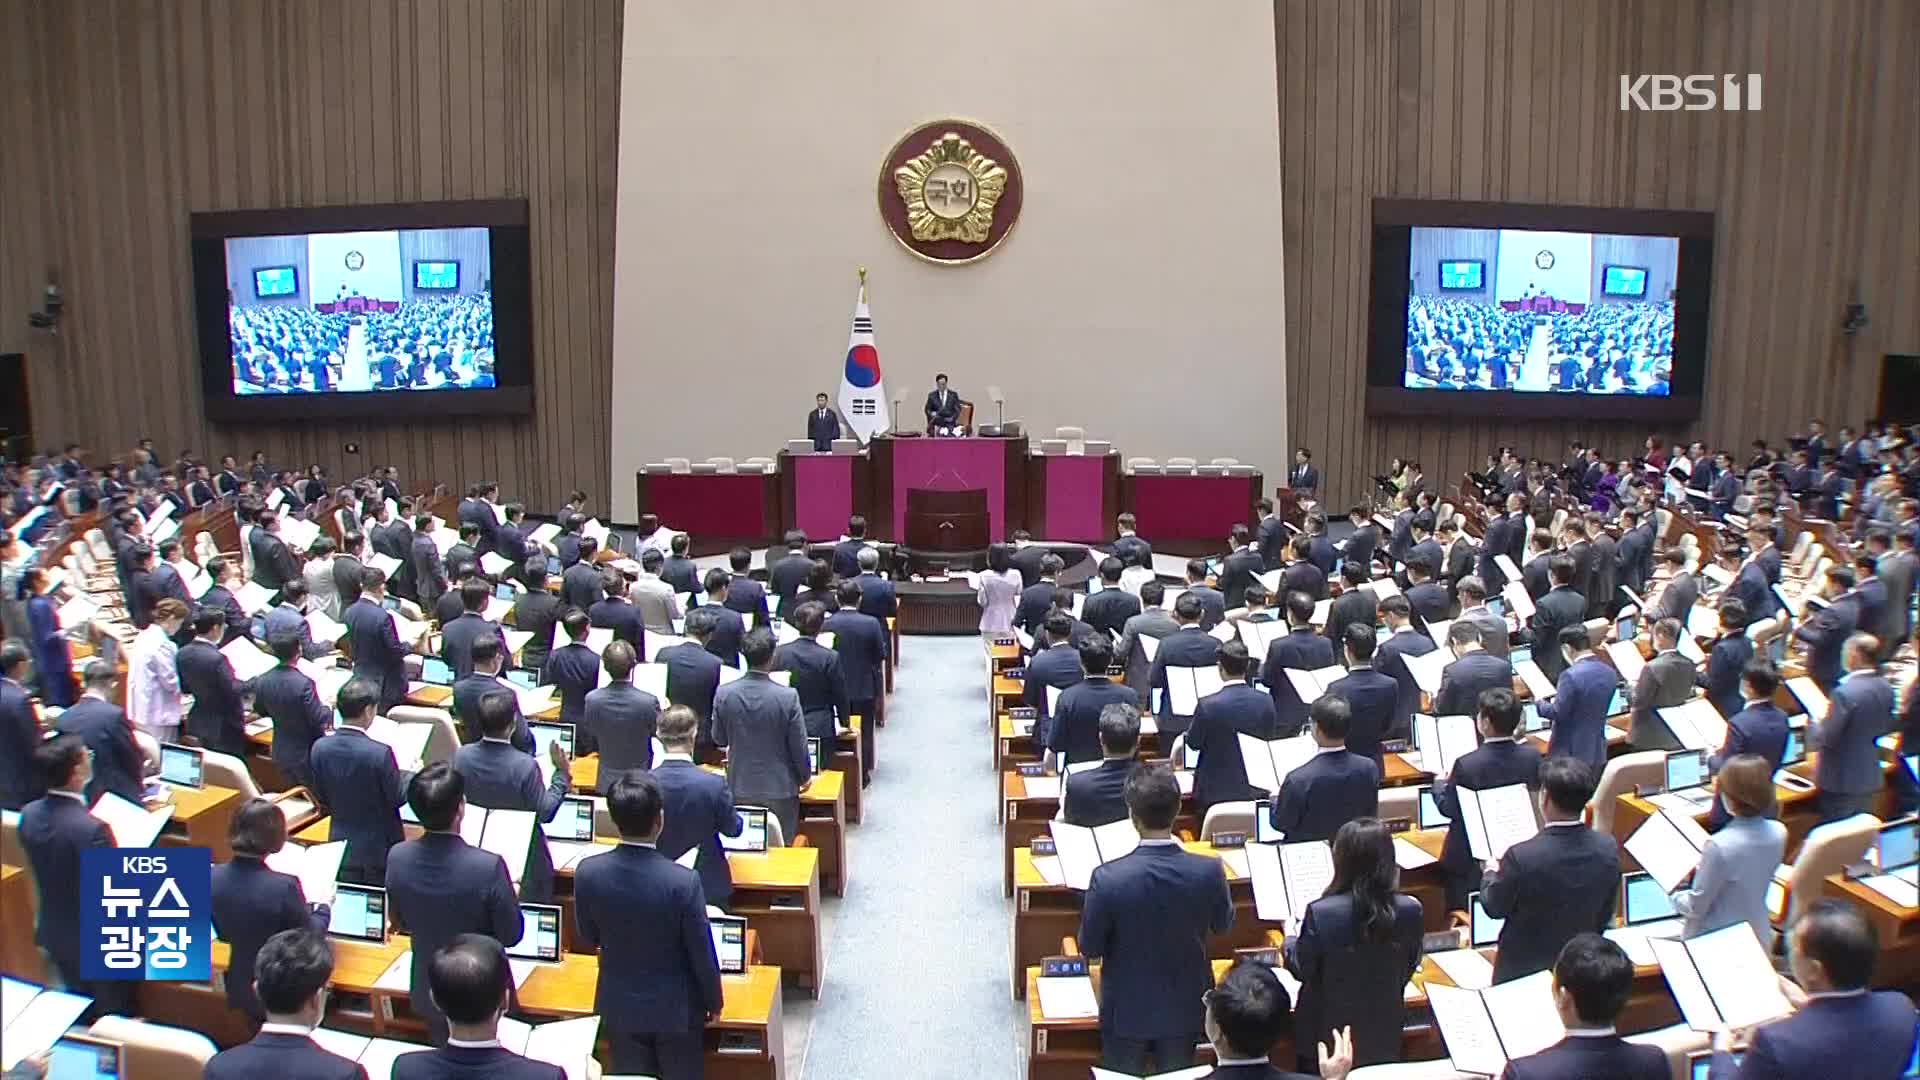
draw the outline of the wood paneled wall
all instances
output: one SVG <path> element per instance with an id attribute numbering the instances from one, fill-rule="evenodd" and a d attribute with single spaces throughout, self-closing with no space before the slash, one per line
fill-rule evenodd
<path id="1" fill-rule="evenodd" d="M 1339 503 L 1365 496 L 1370 475 L 1399 454 L 1422 459 L 1429 475 L 1451 479 L 1503 443 L 1551 457 L 1575 438 L 1625 453 L 1647 433 L 1643 426 L 1365 417 L 1363 409 L 1372 198 L 1386 196 L 1710 210 L 1718 215 L 1707 407 L 1688 435 L 1735 447 L 1762 435 L 1777 439 L 1818 414 L 1833 424 L 1864 418 L 1875 406 L 1882 353 L 1920 351 L 1920 139 L 1915 137 L 1920 71 L 1911 61 L 1911 43 L 1920 39 L 1920 6 L 1903 0 L 1616 0 L 1276 0 L 1284 217 L 1290 431 L 1323 462 L 1329 499 Z M 1760 72 L 1765 80 L 1762 112 L 1620 112 L 1619 74 Z M 1838 329 L 1856 284 L 1873 321 L 1850 345 Z"/>
<path id="2" fill-rule="evenodd" d="M 264 448 L 276 463 L 323 462 L 337 475 L 393 462 L 408 484 L 493 479 L 537 509 L 554 509 L 576 485 L 608 506 L 609 373 L 621 0 L 109 0 L 72 4 L 0 0 L 1 138 L 10 162 L 0 173 L 0 350 L 27 352 L 36 437 L 44 445 L 75 439 L 106 455 L 147 434 L 168 454 L 185 447 L 205 456 Z M 527 198 L 532 231 L 536 409 L 530 417 L 394 424 L 380 418 L 259 428 L 209 424 L 200 410 L 187 226 L 190 211 L 491 197 Z M 67 293 L 67 313 L 56 336 L 27 330 L 24 313 L 37 307 L 50 269 Z"/>

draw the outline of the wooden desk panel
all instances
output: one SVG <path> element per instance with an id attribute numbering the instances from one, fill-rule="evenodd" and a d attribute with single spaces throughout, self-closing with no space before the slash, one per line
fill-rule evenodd
<path id="1" fill-rule="evenodd" d="M 38 898 L 30 870 L 20 866 L 0 863 L 0 971 L 14 978 L 44 985 L 47 980 L 42 958 L 34 939 Z"/>
<path id="2" fill-rule="evenodd" d="M 219 863 L 230 861 L 232 853 L 227 834 L 233 816 L 244 801 L 242 794 L 232 789 L 210 785 L 200 789 L 172 788 L 170 798 L 175 812 L 164 828 L 157 843 L 164 846 L 207 847 L 212 853 L 212 862 Z"/>

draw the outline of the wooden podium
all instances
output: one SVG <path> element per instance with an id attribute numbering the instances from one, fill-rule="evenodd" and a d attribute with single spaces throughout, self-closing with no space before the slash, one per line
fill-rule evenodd
<path id="1" fill-rule="evenodd" d="M 949 491 L 916 489 L 907 493 L 905 516 L 905 544 L 915 561 L 927 556 L 936 556 L 935 561 L 958 561 L 970 564 L 983 558 L 990 543 L 990 517 L 985 489 L 970 489 Z"/>

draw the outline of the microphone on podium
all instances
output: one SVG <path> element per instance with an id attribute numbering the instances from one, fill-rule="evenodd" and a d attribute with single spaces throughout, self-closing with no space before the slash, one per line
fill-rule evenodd
<path id="1" fill-rule="evenodd" d="M 1004 431 L 1004 413 L 1005 395 L 999 386 L 990 384 L 986 389 L 987 395 L 997 406 L 997 419 L 994 433 L 999 434 Z"/>

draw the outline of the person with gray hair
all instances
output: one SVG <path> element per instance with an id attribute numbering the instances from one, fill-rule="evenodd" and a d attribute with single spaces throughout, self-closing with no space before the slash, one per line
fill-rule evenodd
<path id="1" fill-rule="evenodd" d="M 1504 657 L 1496 656 L 1484 647 L 1481 627 L 1466 619 L 1456 619 L 1449 628 L 1447 645 L 1456 659 L 1443 669 L 1440 689 L 1434 696 L 1433 710 L 1436 715 L 1476 715 L 1482 691 L 1497 688 L 1512 689 L 1513 669 Z"/>
<path id="2" fill-rule="evenodd" d="M 1510 652 L 1508 623 L 1504 617 L 1496 614 L 1487 606 L 1488 590 L 1483 580 L 1476 575 L 1469 575 L 1460 579 L 1456 584 L 1460 608 L 1455 622 L 1471 622 L 1481 630 L 1480 644 L 1488 652 L 1504 660 L 1509 657 Z"/>
<path id="3" fill-rule="evenodd" d="M 1103 760 L 1097 766 L 1076 772 L 1065 779 L 1062 816 L 1068 823 L 1086 827 L 1094 827 L 1126 819 L 1127 809 L 1124 794 L 1127 779 L 1134 767 L 1140 731 L 1140 712 L 1135 706 L 1123 702 L 1104 705 L 1099 714 L 1098 731 Z"/>
<path id="4" fill-rule="evenodd" d="M 860 585 L 859 612 L 883 621 L 898 615 L 898 605 L 893 583 L 879 573 L 880 561 L 880 551 L 868 546 L 859 552 L 857 558 L 859 573 L 852 580 Z"/>

